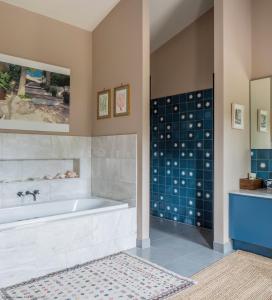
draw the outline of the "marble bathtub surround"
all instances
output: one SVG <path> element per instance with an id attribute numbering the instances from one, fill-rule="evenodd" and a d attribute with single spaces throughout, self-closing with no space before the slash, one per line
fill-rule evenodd
<path id="1" fill-rule="evenodd" d="M 108 255 L 135 247 L 137 230 L 136 217 L 136 177 L 136 152 L 137 140 L 136 135 L 132 135 L 101 137 L 84 137 L 4 134 L 0 134 L 0 165 L 0 176 L 6 180 L 8 172 L 10 179 L 25 172 L 29 167 L 29 176 L 38 177 L 59 173 L 64 174 L 68 169 L 78 174 L 80 178 L 73 178 L 11 182 L 7 183 L 0 183 L 0 208 L 8 208 L 14 206 L 44 202 L 83 198 L 90 198 L 90 195 L 113 199 L 129 203 L 129 207 L 112 210 L 107 206 L 107 211 L 85 215 L 76 216 L 72 212 L 70 218 L 49 220 L 39 219 L 31 219 L 30 223 L 17 222 L 15 227 L 9 228 L 0 227 L 0 287 L 6 286 L 40 276 Z M 19 191 L 25 192 L 39 190 L 36 203 L 33 199 L 33 195 L 22 197 L 16 196 Z"/>
<path id="2" fill-rule="evenodd" d="M 92 140 L 92 195 L 128 202 L 132 206 L 136 206 L 136 154 L 137 136 L 133 134 L 131 135 L 121 135 L 115 136 L 93 137 Z"/>
<path id="3" fill-rule="evenodd" d="M 91 137 L 85 137 L 59 136 L 41 135 L 19 134 L 3 134 L 0 134 L 0 182 L 5 180 L 5 183 L 0 183 L 0 207 L 9 207 L 28 203 L 32 201 L 31 197 L 24 197 L 23 202 L 21 198 L 17 196 L 17 192 L 29 190 L 41 190 L 37 198 L 38 202 L 71 199 L 74 197 L 85 197 L 91 195 Z M 26 180 L 31 178 L 36 180 Z M 65 178 L 69 176 L 73 178 Z M 70 171 L 68 175 L 67 171 Z"/>
<path id="4" fill-rule="evenodd" d="M 111 211 L 49 222 L 40 223 L 36 223 L 26 226 L 20 226 L 7 230 L 2 230 L 0 225 L 0 287 L 6 286 L 37 277 L 95 259 L 135 247 L 136 241 L 136 208 L 127 208 L 125 209 Z"/>
<path id="5" fill-rule="evenodd" d="M 33 200 L 29 197 L 24 197 L 23 201 L 17 194 L 20 191 L 33 190 L 40 190 L 37 200 L 38 202 L 72 199 L 75 197 L 85 197 L 91 195 L 127 202 L 132 206 L 136 206 L 136 155 L 137 135 L 127 135 L 92 137 L 55 136 L 43 135 L 15 134 L 8 134 L 2 133 L 0 136 L 0 207 L 9 207 L 26 204 Z M 64 178 L 64 175 L 68 170 L 72 170 L 72 175 L 78 174 L 79 178 Z M 54 179 L 58 172 L 61 179 Z M 31 178 L 36 180 L 25 180 Z"/>

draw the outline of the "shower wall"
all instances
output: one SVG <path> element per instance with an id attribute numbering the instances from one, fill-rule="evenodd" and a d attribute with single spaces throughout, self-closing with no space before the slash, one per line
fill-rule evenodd
<path id="1" fill-rule="evenodd" d="M 160 98 L 151 100 L 151 202 L 151 214 L 158 217 L 207 228 L 212 229 L 213 225 L 213 142 L 214 135 L 213 128 L 213 89 L 208 89 L 189 93 Z"/>

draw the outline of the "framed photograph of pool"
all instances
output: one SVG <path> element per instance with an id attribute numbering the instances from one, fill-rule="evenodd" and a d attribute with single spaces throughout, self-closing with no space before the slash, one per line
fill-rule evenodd
<path id="1" fill-rule="evenodd" d="M 97 93 L 97 119 L 101 119 L 110 118 L 111 116 L 111 91 L 109 88 L 108 90 L 104 90 Z"/>
<path id="2" fill-rule="evenodd" d="M 0 129 L 23 130 L 39 131 L 58 132 L 69 132 L 70 98 L 70 69 L 38 62 L 26 59 L 0 54 Z"/>

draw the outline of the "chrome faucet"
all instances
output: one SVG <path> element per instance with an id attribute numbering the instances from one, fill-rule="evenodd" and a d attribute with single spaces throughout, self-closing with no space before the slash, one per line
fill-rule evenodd
<path id="1" fill-rule="evenodd" d="M 34 190 L 33 192 L 27 191 L 26 190 L 25 195 L 32 195 L 33 197 L 33 201 L 36 201 L 37 199 L 37 195 L 40 194 L 39 190 Z"/>

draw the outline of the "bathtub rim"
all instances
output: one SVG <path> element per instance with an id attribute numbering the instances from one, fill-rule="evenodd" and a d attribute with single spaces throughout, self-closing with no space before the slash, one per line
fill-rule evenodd
<path id="1" fill-rule="evenodd" d="M 61 214 L 56 215 L 39 217 L 25 220 L 14 221 L 14 222 L 0 224 L 0 232 L 12 229 L 21 228 L 32 226 L 36 224 L 40 224 L 59 221 L 71 218 L 75 218 L 90 215 L 106 213 L 112 211 L 128 209 L 133 207 L 126 202 L 105 198 L 95 197 L 97 196 L 91 196 L 90 199 L 94 199 L 106 200 L 112 202 L 112 205 L 96 208 L 88 209 L 80 211 L 74 212 L 69 212 Z M 77 200 L 89 199 L 85 196 L 84 198 L 53 201 L 52 203 Z M 8 209 L 17 208 L 21 206 L 13 206 L 15 207 L 3 208 L 4 209 Z M 52 201 L 49 202 L 43 202 L 38 204 L 48 204 Z M 23 205 L 23 207 L 28 206 L 33 206 L 33 203 L 28 205 Z"/>

